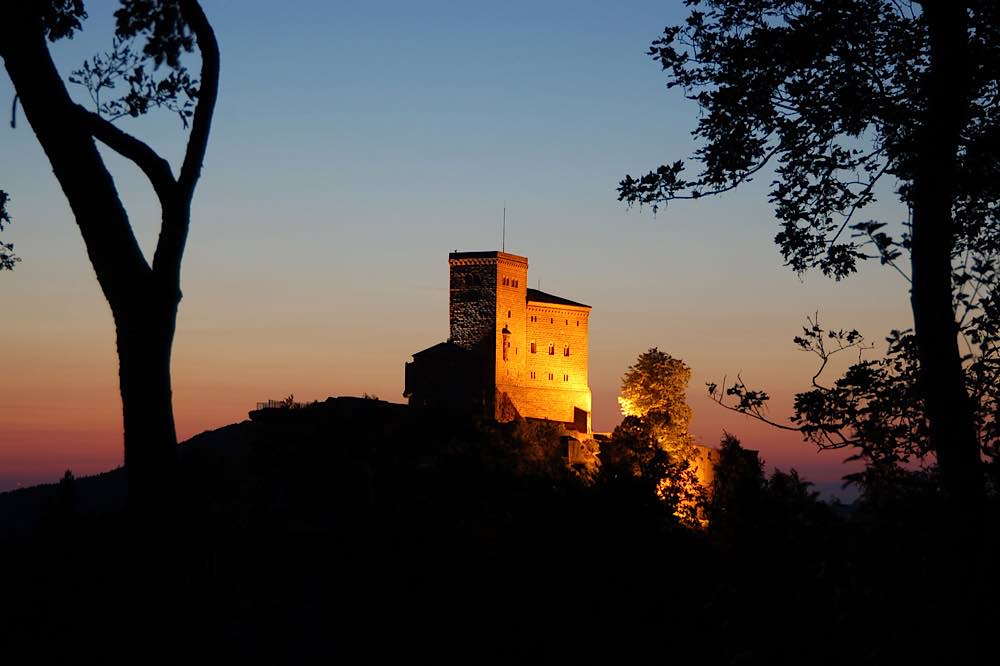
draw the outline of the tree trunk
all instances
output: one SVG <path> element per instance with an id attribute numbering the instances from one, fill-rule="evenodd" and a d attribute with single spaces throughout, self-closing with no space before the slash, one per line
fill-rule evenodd
<path id="1" fill-rule="evenodd" d="M 116 325 L 124 422 L 125 464 L 128 469 L 130 504 L 141 511 L 165 506 L 176 467 L 176 436 L 171 405 L 170 356 L 179 299 L 179 253 L 160 270 L 151 270 L 138 245 L 113 180 L 87 127 L 83 124 L 53 62 L 33 3 L 12 3 L 0 12 L 0 55 L 16 89 L 26 117 L 47 156 L 78 224 L 95 274 L 112 311 Z M 190 199 L 174 203 L 170 213 L 186 224 Z"/>
<path id="2" fill-rule="evenodd" d="M 172 406 L 170 361 L 177 309 L 176 304 L 164 303 L 151 299 L 138 306 L 115 314 L 120 385 L 123 408 L 124 442 L 124 460 L 128 475 L 130 505 L 144 513 L 169 504 L 175 479 L 177 441 Z"/>
<path id="3" fill-rule="evenodd" d="M 959 347 L 951 281 L 954 238 L 952 207 L 955 192 L 956 162 L 961 129 L 967 117 L 971 73 L 968 60 L 968 38 L 964 3 L 931 1 L 923 4 L 930 41 L 930 66 L 926 80 L 926 116 L 919 143 L 912 198 L 911 299 L 920 366 L 920 377 L 930 429 L 931 442 L 936 454 L 943 485 L 950 498 L 963 509 L 978 508 L 984 493 L 982 467 L 972 404 L 967 392 Z"/>

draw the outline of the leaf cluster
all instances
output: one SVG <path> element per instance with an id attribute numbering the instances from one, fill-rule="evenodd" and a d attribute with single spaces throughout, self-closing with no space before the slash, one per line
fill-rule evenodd
<path id="1" fill-rule="evenodd" d="M 111 121 L 127 116 L 138 117 L 155 108 L 163 108 L 176 114 L 187 129 L 198 97 L 199 83 L 182 63 L 182 55 L 194 51 L 195 41 L 191 29 L 183 19 L 179 0 L 122 0 L 120 8 L 115 12 L 116 30 L 111 49 L 88 60 L 69 77 L 70 82 L 85 87 L 98 114 Z"/>
<path id="2" fill-rule="evenodd" d="M 635 364 L 628 368 L 622 379 L 620 394 L 618 399 L 623 415 L 642 417 L 651 412 L 660 412 L 664 418 L 677 425 L 686 428 L 691 418 L 691 411 L 686 402 L 686 391 L 692 371 L 684 362 L 654 347 L 640 354 Z"/>
<path id="3" fill-rule="evenodd" d="M 12 270 L 14 265 L 21 260 L 14 253 L 14 248 L 13 244 L 9 243 L 0 242 L 0 270 Z M 7 205 L 9 201 L 9 195 L 4 191 L 0 189 L 0 231 L 3 231 L 5 225 L 10 224 L 11 218 L 7 210 Z"/>
<path id="4" fill-rule="evenodd" d="M 83 0 L 43 0 L 37 3 L 42 23 L 46 36 L 53 42 L 66 37 L 72 38 L 73 34 L 82 27 L 82 21 L 88 17 L 85 9 Z"/>

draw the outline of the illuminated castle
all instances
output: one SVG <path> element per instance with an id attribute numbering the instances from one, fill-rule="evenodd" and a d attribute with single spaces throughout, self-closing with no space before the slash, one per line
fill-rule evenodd
<path id="1" fill-rule="evenodd" d="M 528 258 L 491 250 L 487 252 L 457 252 L 449 254 L 450 282 L 450 340 L 413 354 L 413 361 L 405 366 L 405 395 L 411 404 L 460 408 L 478 411 L 502 423 L 520 417 L 547 419 L 564 423 L 568 429 L 590 434 L 592 397 L 588 382 L 588 332 L 589 306 L 527 287 Z"/>

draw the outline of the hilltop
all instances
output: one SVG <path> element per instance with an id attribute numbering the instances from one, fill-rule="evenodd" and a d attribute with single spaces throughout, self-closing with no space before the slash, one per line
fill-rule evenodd
<path id="1" fill-rule="evenodd" d="M 173 661 L 192 658 L 292 663 L 335 659 L 538 660 L 695 653 L 712 664 L 751 660 L 794 661 L 823 644 L 831 661 L 856 655 L 950 655 L 955 645 L 946 631 L 920 642 L 913 615 L 947 603 L 957 623 L 967 608 L 936 573 L 954 556 L 927 519 L 898 511 L 892 535 L 879 522 L 845 521 L 820 504 L 784 503 L 742 536 L 723 538 L 682 528 L 657 500 L 630 483 L 595 480 L 568 469 L 558 448 L 558 431 L 543 423 L 521 422 L 499 425 L 371 399 L 338 398 L 300 409 L 264 410 L 249 420 L 198 435 L 180 446 L 181 479 L 173 517 L 151 525 L 134 519 L 125 511 L 123 470 L 0 495 L 0 558 L 10 578 L 0 616 L 0 637 L 11 654 L 28 649 L 36 661 Z M 861 622 L 882 626 L 879 637 L 852 631 Z M 995 612 L 963 627 L 974 634 Z"/>

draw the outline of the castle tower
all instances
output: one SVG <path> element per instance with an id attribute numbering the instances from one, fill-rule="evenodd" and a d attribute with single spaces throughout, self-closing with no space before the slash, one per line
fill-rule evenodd
<path id="1" fill-rule="evenodd" d="M 501 422 L 523 417 L 554 420 L 585 434 L 591 431 L 591 394 L 588 383 L 588 334 L 589 306 L 527 287 L 528 259 L 501 251 L 457 252 L 449 254 L 449 341 L 413 354 L 414 362 L 406 364 L 405 396 L 414 404 L 479 405 L 486 414 Z"/>
<path id="2" fill-rule="evenodd" d="M 527 258 L 502 252 L 458 252 L 449 254 L 450 288 L 449 307 L 450 341 L 462 348 L 480 354 L 483 362 L 482 372 L 487 388 L 519 379 L 524 369 L 527 273 L 528 263 Z M 486 390 L 487 411 L 496 413 L 500 406 L 495 404 L 495 392 Z M 506 421 L 510 415 L 501 413 L 498 418 Z"/>

